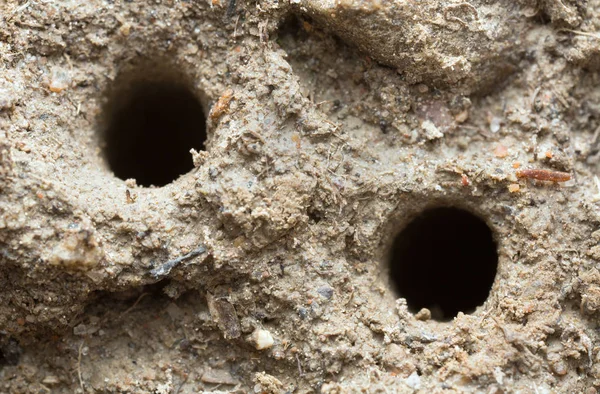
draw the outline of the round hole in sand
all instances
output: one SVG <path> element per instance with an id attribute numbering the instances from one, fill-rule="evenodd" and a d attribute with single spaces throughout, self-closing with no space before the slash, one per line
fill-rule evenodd
<path id="1" fill-rule="evenodd" d="M 207 135 L 205 114 L 197 93 L 187 78 L 179 71 L 155 64 L 146 64 L 138 67 L 132 67 L 118 76 L 109 89 L 108 98 L 103 112 L 102 129 L 105 156 L 109 167 L 117 177 L 124 180 L 134 178 L 139 186 L 164 186 L 194 168 L 190 149 L 203 150 Z"/>
<path id="2" fill-rule="evenodd" d="M 460 312 L 471 313 L 487 299 L 496 275 L 498 260 L 497 246 L 492 233 L 486 222 L 466 210 L 450 207 L 441 207 L 426 210 L 412 220 L 396 237 L 390 252 L 389 260 L 391 280 L 399 296 L 405 298 L 410 311 L 417 312 L 423 308 L 429 309 L 433 318 L 439 321 L 451 320 Z"/>

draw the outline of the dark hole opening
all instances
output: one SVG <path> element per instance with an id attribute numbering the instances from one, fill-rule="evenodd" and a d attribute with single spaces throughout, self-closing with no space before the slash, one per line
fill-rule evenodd
<path id="1" fill-rule="evenodd" d="M 13 338 L 7 337 L 1 334 L 0 341 L 0 371 L 4 365 L 14 366 L 18 365 L 21 355 L 23 351 L 18 342 L 18 341 Z"/>
<path id="2" fill-rule="evenodd" d="M 408 224 L 395 239 L 390 256 L 390 269 L 391 279 L 399 295 L 407 300 L 409 310 L 416 313 L 422 308 L 429 308 L 434 319 L 444 321 L 452 319 L 460 312 L 471 313 L 487 299 L 497 271 L 498 257 L 496 244 L 491 230 L 485 222 L 476 216 L 462 209 L 444 207 L 426 210 Z"/>
<path id="3" fill-rule="evenodd" d="M 109 166 L 116 176 L 122 179 L 136 179 L 138 186 L 165 186 L 193 168 L 193 161 L 189 149 L 203 150 L 206 137 L 206 121 L 204 111 L 197 95 L 184 78 L 178 73 L 147 66 L 139 69 L 132 70 L 117 78 L 109 95 L 104 115 L 104 129 L 105 155 Z"/>

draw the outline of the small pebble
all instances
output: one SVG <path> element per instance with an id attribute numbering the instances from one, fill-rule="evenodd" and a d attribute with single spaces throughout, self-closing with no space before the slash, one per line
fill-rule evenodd
<path id="1" fill-rule="evenodd" d="M 16 99 L 13 93 L 13 92 L 10 91 L 6 89 L 0 89 L 0 111 L 1 111 L 5 109 L 9 109 L 15 105 Z"/>
<path id="2" fill-rule="evenodd" d="M 204 371 L 201 377 L 201 381 L 205 383 L 214 384 L 235 385 L 239 383 L 237 379 L 234 378 L 229 371 L 222 369 L 208 369 Z"/>
<path id="3" fill-rule="evenodd" d="M 418 372 L 413 372 L 409 377 L 405 379 L 405 383 L 411 388 L 416 390 L 420 389 L 421 384 L 420 377 L 417 373 Z"/>
<path id="4" fill-rule="evenodd" d="M 131 32 L 131 24 L 127 23 L 125 23 L 119 28 L 119 31 L 123 36 L 128 37 Z"/>
<path id="5" fill-rule="evenodd" d="M 256 329 L 251 335 L 250 339 L 254 344 L 257 350 L 262 350 L 267 349 L 273 346 L 274 340 L 270 332 L 266 330 L 262 329 Z"/>
<path id="6" fill-rule="evenodd" d="M 494 153 L 495 157 L 500 158 L 505 158 L 507 155 L 508 157 L 508 151 L 507 147 L 501 144 L 500 144 L 495 148 Z"/>
<path id="7" fill-rule="evenodd" d="M 60 383 L 60 382 L 59 378 L 53 375 L 48 375 L 43 378 L 42 383 L 46 385 L 54 385 Z"/>
<path id="8" fill-rule="evenodd" d="M 298 313 L 301 319 L 305 320 L 308 316 L 308 310 L 306 308 L 302 307 L 301 307 L 299 308 L 298 309 Z"/>
<path id="9" fill-rule="evenodd" d="M 55 93 L 58 93 L 68 88 L 71 84 L 71 80 L 70 76 L 66 71 L 55 69 L 52 73 L 52 75 L 48 85 L 49 90 Z"/>
<path id="10" fill-rule="evenodd" d="M 463 123 L 468 119 L 469 115 L 469 111 L 468 110 L 465 110 L 455 115 L 454 120 L 459 123 Z"/>
<path id="11" fill-rule="evenodd" d="M 563 376 L 568 373 L 568 367 L 565 361 L 563 360 L 561 355 L 557 353 L 549 353 L 547 357 L 548 359 L 549 365 L 551 369 L 556 375 Z"/>
<path id="12" fill-rule="evenodd" d="M 490 131 L 493 133 L 497 133 L 500 129 L 502 121 L 502 119 L 498 117 L 493 117 L 490 122 Z"/>
<path id="13" fill-rule="evenodd" d="M 429 120 L 426 120 L 422 122 L 421 127 L 425 132 L 425 136 L 428 140 L 432 140 L 440 138 L 444 136 L 444 134 L 440 132 L 440 130 L 436 127 L 434 123 Z"/>
<path id="14" fill-rule="evenodd" d="M 431 319 L 431 312 L 430 310 L 426 308 L 422 308 L 415 316 L 415 317 L 417 320 L 426 321 Z"/>
<path id="15" fill-rule="evenodd" d="M 333 290 L 331 287 L 327 286 L 322 286 L 318 288 L 317 291 L 321 296 L 327 299 L 331 299 L 331 298 L 333 295 Z"/>

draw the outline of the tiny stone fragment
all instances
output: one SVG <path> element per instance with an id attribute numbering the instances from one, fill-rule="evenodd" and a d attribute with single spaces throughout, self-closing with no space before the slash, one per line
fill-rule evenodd
<path id="1" fill-rule="evenodd" d="M 410 387 L 416 390 L 420 389 L 421 384 L 420 377 L 417 373 L 418 372 L 413 372 L 409 377 L 405 379 L 405 383 Z"/>
<path id="2" fill-rule="evenodd" d="M 548 354 L 547 358 L 551 369 L 555 374 L 561 376 L 566 375 L 568 371 L 568 366 L 562 358 L 562 356 L 558 353 L 553 352 Z"/>
<path id="3" fill-rule="evenodd" d="M 54 385 L 60 383 L 60 379 L 56 376 L 54 375 L 46 375 L 42 381 L 43 384 L 48 385 Z"/>
<path id="4" fill-rule="evenodd" d="M 229 371 L 222 369 L 208 369 L 204 371 L 201 377 L 201 381 L 205 383 L 216 384 L 235 385 L 239 383 L 239 381 L 233 377 Z"/>
<path id="5" fill-rule="evenodd" d="M 444 136 L 442 132 L 438 129 L 434 123 L 429 120 L 422 121 L 421 128 L 425 131 L 425 135 L 428 140 L 431 140 L 438 139 Z"/>
<path id="6" fill-rule="evenodd" d="M 207 300 L 210 313 L 214 322 L 216 322 L 219 328 L 223 332 L 225 339 L 234 339 L 240 337 L 241 333 L 240 325 L 234 306 L 228 302 L 224 300 L 217 299 L 209 293 L 207 293 Z"/>
<path id="7" fill-rule="evenodd" d="M 463 110 L 463 111 L 457 114 L 454 118 L 457 123 L 463 123 L 468 119 L 469 115 L 469 111 L 467 110 Z"/>
<path id="8" fill-rule="evenodd" d="M 505 158 L 507 155 L 508 157 L 508 151 L 507 147 L 501 144 L 500 144 L 495 148 L 494 153 L 495 157 L 500 158 Z"/>
<path id="9" fill-rule="evenodd" d="M 416 371 L 416 368 L 410 354 L 406 349 L 399 345 L 391 342 L 385 349 L 382 356 L 382 361 L 387 370 L 388 370 L 403 378 L 407 378 Z"/>
<path id="10" fill-rule="evenodd" d="M 490 130 L 492 133 L 496 133 L 500 130 L 502 122 L 502 119 L 498 117 L 493 117 L 490 121 Z"/>
<path id="11" fill-rule="evenodd" d="M 415 317 L 417 320 L 426 321 L 431 319 L 431 312 L 430 310 L 426 308 L 422 308 L 415 316 Z"/>
<path id="12" fill-rule="evenodd" d="M 7 109 L 9 109 L 15 105 L 16 99 L 13 92 L 7 89 L 0 88 L 0 111 Z"/>
<path id="13" fill-rule="evenodd" d="M 327 286 L 322 286 L 318 288 L 317 291 L 321 296 L 327 299 L 331 299 L 333 295 L 333 290 L 331 287 Z"/>
<path id="14" fill-rule="evenodd" d="M 48 87 L 51 92 L 58 93 L 68 88 L 71 84 L 71 77 L 67 72 L 63 70 L 55 69 L 52 73 L 50 80 L 48 84 Z"/>
<path id="15" fill-rule="evenodd" d="M 283 386 L 282 382 L 275 377 L 267 374 L 264 372 L 260 372 L 255 375 L 253 381 L 256 383 L 254 387 L 254 393 L 277 394 L 283 392 Z"/>
<path id="16" fill-rule="evenodd" d="M 270 332 L 266 330 L 262 329 L 257 329 L 251 334 L 250 339 L 254 344 L 257 350 L 262 350 L 267 349 L 273 346 L 274 340 Z"/>

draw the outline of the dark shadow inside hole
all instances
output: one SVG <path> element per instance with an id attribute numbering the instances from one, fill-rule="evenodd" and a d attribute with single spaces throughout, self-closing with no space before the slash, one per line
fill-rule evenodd
<path id="1" fill-rule="evenodd" d="M 13 366 L 20 364 L 19 363 L 20 358 L 23 351 L 16 339 L 9 337 L 4 334 L 0 334 L 0 371 L 4 365 Z"/>
<path id="2" fill-rule="evenodd" d="M 550 16 L 546 11 L 547 10 L 539 9 L 537 14 L 534 16 L 536 22 L 542 25 L 547 25 L 552 23 L 552 20 Z"/>
<path id="3" fill-rule="evenodd" d="M 491 230 L 485 222 L 476 216 L 462 209 L 444 207 L 426 210 L 409 223 L 396 237 L 389 258 L 391 280 L 398 294 L 406 299 L 410 311 L 416 312 L 423 308 L 431 309 L 433 319 L 445 321 L 452 319 L 460 312 L 471 313 L 487 299 L 496 275 L 498 260 L 497 247 Z"/>
<path id="4" fill-rule="evenodd" d="M 175 73 L 150 71 L 143 69 L 133 70 L 116 79 L 110 93 L 104 115 L 104 129 L 105 155 L 109 166 L 116 176 L 122 179 L 135 178 L 139 186 L 164 186 L 194 168 L 190 149 L 203 150 L 206 137 L 206 120 L 202 106 L 195 92 L 186 81 Z"/>
<path id="5" fill-rule="evenodd" d="M 304 26 L 305 20 L 308 24 L 312 22 L 308 19 L 302 19 L 296 15 L 291 15 L 283 20 L 278 29 L 278 41 L 291 41 L 292 44 L 296 39 L 305 40 L 308 38 L 308 33 Z"/>

